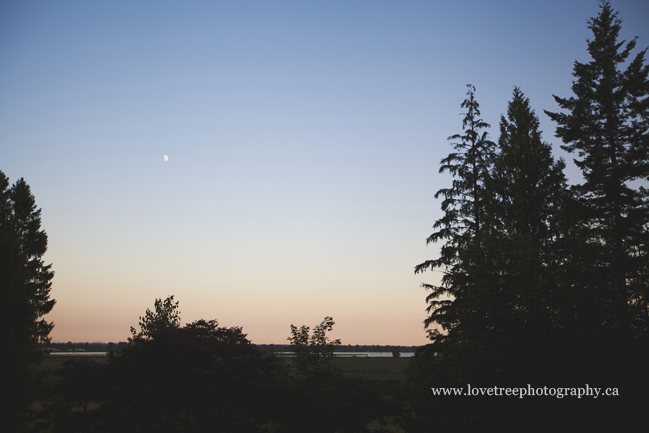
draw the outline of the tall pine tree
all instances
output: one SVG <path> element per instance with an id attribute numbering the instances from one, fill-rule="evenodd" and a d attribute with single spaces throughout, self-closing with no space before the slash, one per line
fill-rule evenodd
<path id="1" fill-rule="evenodd" d="M 8 353 L 0 357 L 0 382 L 3 388 L 0 403 L 3 412 L 0 418 L 6 427 L 3 431 L 16 431 L 24 419 L 25 411 L 33 400 L 33 387 L 30 383 L 33 379 L 31 367 L 42 360 L 43 354 L 41 343 L 48 344 L 50 340 L 49 334 L 54 325 L 43 318 L 54 306 L 56 300 L 50 299 L 51 283 L 54 274 L 50 265 L 44 264 L 42 257 L 47 248 L 47 234 L 41 228 L 40 209 L 36 208 L 35 199 L 24 179 L 19 179 L 13 186 L 9 187 L 9 179 L 0 170 L 0 293 L 2 297 L 0 304 L 0 316 L 2 323 L 0 330 L 0 346 Z"/>
<path id="2" fill-rule="evenodd" d="M 564 172 L 565 164 L 563 160 L 554 161 L 550 145 L 542 140 L 538 118 L 521 90 L 516 87 L 505 116 L 501 116 L 497 158 L 487 186 L 491 198 L 487 213 L 490 217 L 490 261 L 493 283 L 496 287 L 494 300 L 499 304 L 493 308 L 500 314 L 500 350 L 519 355 L 510 360 L 530 379 L 529 364 L 539 357 L 539 353 L 547 353 L 558 326 L 555 312 L 560 301 L 558 290 L 560 271 L 565 258 L 564 252 L 566 225 L 563 217 L 569 197 Z"/>
<path id="3" fill-rule="evenodd" d="M 475 387 L 549 385 L 549 379 L 556 379 L 558 363 L 549 364 L 557 352 L 553 346 L 558 327 L 556 318 L 558 275 L 563 259 L 561 248 L 565 232 L 562 214 L 567 197 L 563 160 L 554 161 L 549 144 L 542 142 L 538 119 L 521 90 L 516 87 L 506 115 L 501 118 L 498 145 L 488 141 L 485 131 L 476 135 L 476 129 L 454 136 L 456 152 L 442 161 L 441 171 L 450 170 L 455 177 L 452 188 L 442 189 L 444 217 L 435 223 L 436 232 L 428 238 L 428 242 L 444 241 L 439 259 L 420 264 L 415 271 L 440 268 L 445 272 L 441 287 L 426 285 L 432 292 L 428 297 L 430 315 L 425 324 L 441 326 L 442 330 L 430 332 L 433 343 L 419 352 L 411 364 L 409 379 L 414 398 L 410 402 L 419 417 L 434 422 L 440 431 L 472 430 L 492 422 L 513 427 L 522 421 L 543 422 L 545 410 L 557 409 L 537 403 L 532 408 L 520 401 L 458 397 L 440 397 L 431 402 L 418 383 L 430 387 Z M 485 126 L 475 109 L 466 114 L 464 124 Z M 464 106 L 472 106 L 473 93 L 471 89 Z"/>
<path id="4" fill-rule="evenodd" d="M 460 106 L 465 109 L 461 133 L 450 137 L 454 151 L 441 161 L 440 172 L 448 172 L 453 176 L 452 187 L 438 190 L 434 198 L 443 197 L 442 203 L 443 217 L 435 222 L 433 227 L 436 231 L 427 238 L 427 244 L 442 242 L 439 258 L 426 261 L 414 267 L 416 274 L 429 270 L 441 270 L 443 274 L 441 285 L 421 284 L 430 292 L 426 299 L 428 316 L 424 322 L 433 343 L 421 349 L 411 364 L 409 379 L 414 397 L 409 403 L 422 420 L 434 419 L 438 428 L 450 427 L 459 418 L 471 419 L 476 417 L 473 401 L 456 402 L 445 399 L 432 405 L 427 400 L 430 386 L 460 386 L 476 378 L 484 378 L 492 370 L 490 348 L 486 343 L 493 330 L 492 300 L 488 252 L 485 237 L 491 230 L 486 212 L 489 205 L 489 193 L 486 189 L 495 157 L 495 143 L 490 140 L 486 131 L 490 126 L 480 118 L 480 108 L 475 96 L 475 87 L 468 85 L 467 97 Z M 415 430 L 421 427 L 411 426 Z"/>
<path id="5" fill-rule="evenodd" d="M 595 306 L 600 316 L 594 319 L 602 338 L 614 339 L 625 346 L 635 337 L 648 335 L 647 284 L 647 233 L 649 214 L 646 190 L 634 186 L 633 181 L 649 179 L 649 67 L 644 64 L 646 49 L 639 52 L 631 59 L 631 53 L 636 45 L 636 40 L 618 42 L 621 23 L 608 1 L 602 1 L 598 16 L 589 20 L 589 28 L 593 33 L 593 39 L 587 41 L 591 61 L 586 63 L 574 62 L 573 96 L 566 98 L 555 97 L 556 102 L 565 111 L 558 113 L 546 112 L 558 125 L 556 133 L 565 144 L 562 148 L 569 152 L 577 153 L 576 164 L 582 171 L 584 182 L 574 187 L 583 211 L 583 233 L 588 243 L 581 260 L 590 267 L 583 273 L 597 276 L 585 282 L 591 295 L 597 298 Z"/>
<path id="6" fill-rule="evenodd" d="M 526 97 L 519 88 L 515 87 L 512 100 L 508 103 L 507 116 L 501 116 L 498 145 L 499 153 L 495 163 L 493 176 L 496 198 L 494 202 L 501 227 L 509 235 L 518 235 L 526 237 L 530 242 L 549 243 L 552 239 L 552 226 L 556 221 L 565 194 L 566 182 L 563 172 L 565 165 L 564 160 L 555 161 L 552 155 L 551 146 L 542 140 L 539 128 L 539 120 Z"/>
<path id="7" fill-rule="evenodd" d="M 565 295 L 561 308 L 563 338 L 566 342 L 566 364 L 575 372 L 574 377 L 580 381 L 618 389 L 621 396 L 607 406 L 607 423 L 613 421 L 617 430 L 642 422 L 642 402 L 649 383 L 649 375 L 646 366 L 649 361 L 649 325 L 647 265 L 647 241 L 649 225 L 649 204 L 646 190 L 639 185 L 649 180 L 649 68 L 645 63 L 646 49 L 632 56 L 637 40 L 619 41 L 621 22 L 608 1 L 602 1 L 598 15 L 587 22 L 594 38 L 587 41 L 590 62 L 574 62 L 572 96 L 568 98 L 554 97 L 562 112 L 546 112 L 558 125 L 555 133 L 564 143 L 563 149 L 576 155 L 574 162 L 582 170 L 583 182 L 573 187 L 577 202 L 575 225 L 571 236 L 575 241 L 567 249 L 565 267 L 571 271 L 562 274 L 562 291 Z M 592 418 L 605 421 L 601 416 Z"/>
<path id="8" fill-rule="evenodd" d="M 441 268 L 444 272 L 441 285 L 421 284 L 431 292 L 427 298 L 429 316 L 424 322 L 427 328 L 435 324 L 440 325 L 445 332 L 441 333 L 436 329 L 430 331 L 429 335 L 432 339 L 440 341 L 446 338 L 447 333 L 459 324 L 458 310 L 464 307 L 465 296 L 474 276 L 469 269 L 476 265 L 474 253 L 484 227 L 483 218 L 486 202 L 485 184 L 494 158 L 495 143 L 489 140 L 486 130 L 490 126 L 480 118 L 479 105 L 475 97 L 475 87 L 469 84 L 466 98 L 460 107 L 467 109 L 463 122 L 463 132 L 449 137 L 455 150 L 441 161 L 440 173 L 448 171 L 454 178 L 451 188 L 442 188 L 435 195 L 435 199 L 443 195 L 442 209 L 446 214 L 434 224 L 433 228 L 438 230 L 427 238 L 427 244 L 443 241 L 440 257 L 434 260 L 429 260 L 415 267 L 415 273 Z"/>

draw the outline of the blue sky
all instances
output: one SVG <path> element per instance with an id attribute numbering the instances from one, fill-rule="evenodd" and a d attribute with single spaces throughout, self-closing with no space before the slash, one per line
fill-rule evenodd
<path id="1" fill-rule="evenodd" d="M 419 284 L 439 282 L 440 273 L 413 275 L 414 266 L 435 256 L 437 248 L 424 243 L 441 211 L 433 193 L 450 183 L 449 175 L 438 175 L 439 161 L 452 150 L 445 138 L 461 131 L 461 105 L 468 83 L 475 85 L 483 119 L 492 125 L 491 138 L 497 139 L 499 121 L 516 85 L 521 87 L 539 116 L 544 139 L 553 144 L 555 155 L 567 158 L 543 109 L 558 110 L 551 94 L 569 97 L 573 61 L 588 61 L 585 39 L 591 36 L 585 21 L 599 12 L 597 1 L 359 1 L 295 2 L 7 1 L 0 3 L 0 167 L 12 182 L 24 176 L 43 211 L 43 225 L 50 238 L 46 258 L 56 272 L 52 294 L 58 302 L 51 315 L 54 341 L 122 341 L 153 300 L 173 293 L 180 302 L 183 321 L 217 318 L 223 326 L 242 326 L 254 343 L 285 343 L 291 324 L 316 326 L 327 314 L 337 321 L 332 336 L 347 344 L 426 344 L 423 326 L 426 293 Z M 649 5 L 642 1 L 616 1 L 611 4 L 621 14 L 623 39 L 639 36 L 638 48 L 649 46 Z M 568 178 L 577 183 L 579 173 L 569 165 Z"/>

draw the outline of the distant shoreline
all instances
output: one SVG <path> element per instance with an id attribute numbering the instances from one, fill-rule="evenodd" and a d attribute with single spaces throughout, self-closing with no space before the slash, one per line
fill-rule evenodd
<path id="1" fill-rule="evenodd" d="M 393 357 L 392 352 L 373 352 L 369 351 L 363 352 L 354 352 L 336 351 L 334 353 L 334 357 Z M 96 352 L 74 351 L 67 352 L 65 351 L 54 351 L 49 353 L 49 355 L 56 356 L 108 356 L 110 352 Z M 287 352 L 272 352 L 279 357 L 293 357 L 294 353 L 289 351 Z M 416 353 L 414 352 L 399 352 L 401 357 L 413 357 Z"/>

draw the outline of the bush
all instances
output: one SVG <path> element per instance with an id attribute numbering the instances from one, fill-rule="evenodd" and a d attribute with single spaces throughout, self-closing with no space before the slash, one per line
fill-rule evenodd
<path id="1" fill-rule="evenodd" d="M 151 338 L 134 338 L 132 346 L 124 349 L 122 354 L 112 354 L 109 363 L 112 391 L 108 410 L 117 425 L 112 426 L 124 431 L 146 430 L 169 431 L 256 431 L 261 424 L 271 422 L 274 415 L 272 409 L 272 395 L 281 371 L 275 359 L 265 355 L 247 339 L 239 327 L 228 328 L 218 327 L 218 321 L 200 320 L 180 328 L 169 327 L 152 332 Z"/>

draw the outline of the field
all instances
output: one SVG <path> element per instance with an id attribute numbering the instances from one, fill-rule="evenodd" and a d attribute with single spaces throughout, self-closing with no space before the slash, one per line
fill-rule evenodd
<path id="1" fill-rule="evenodd" d="M 72 355 L 46 355 L 43 362 L 39 366 L 40 369 L 48 368 L 54 371 L 62 367 L 64 362 L 70 359 L 78 359 L 79 355 L 70 354 Z M 95 356 L 93 355 L 88 358 L 99 363 L 105 363 L 109 360 L 107 355 L 101 355 Z"/>
<path id="2" fill-rule="evenodd" d="M 393 357 L 340 357 L 333 359 L 333 365 L 341 370 L 345 376 L 352 378 L 371 380 L 396 380 L 400 381 L 404 379 L 403 369 L 408 365 L 411 358 L 407 357 L 391 358 Z M 79 355 L 62 355 L 46 356 L 44 361 L 40 366 L 41 369 L 48 368 L 54 371 L 62 367 L 63 363 L 69 359 L 78 358 Z M 90 356 L 89 358 L 96 362 L 103 363 L 108 362 L 108 356 L 103 355 L 101 356 Z"/>
<path id="3" fill-rule="evenodd" d="M 403 372 L 404 367 L 408 366 L 411 358 L 405 357 L 394 358 L 388 357 L 343 357 L 339 358 L 334 358 L 333 363 L 336 367 L 340 368 L 346 377 L 371 380 L 402 380 L 405 378 Z"/>

